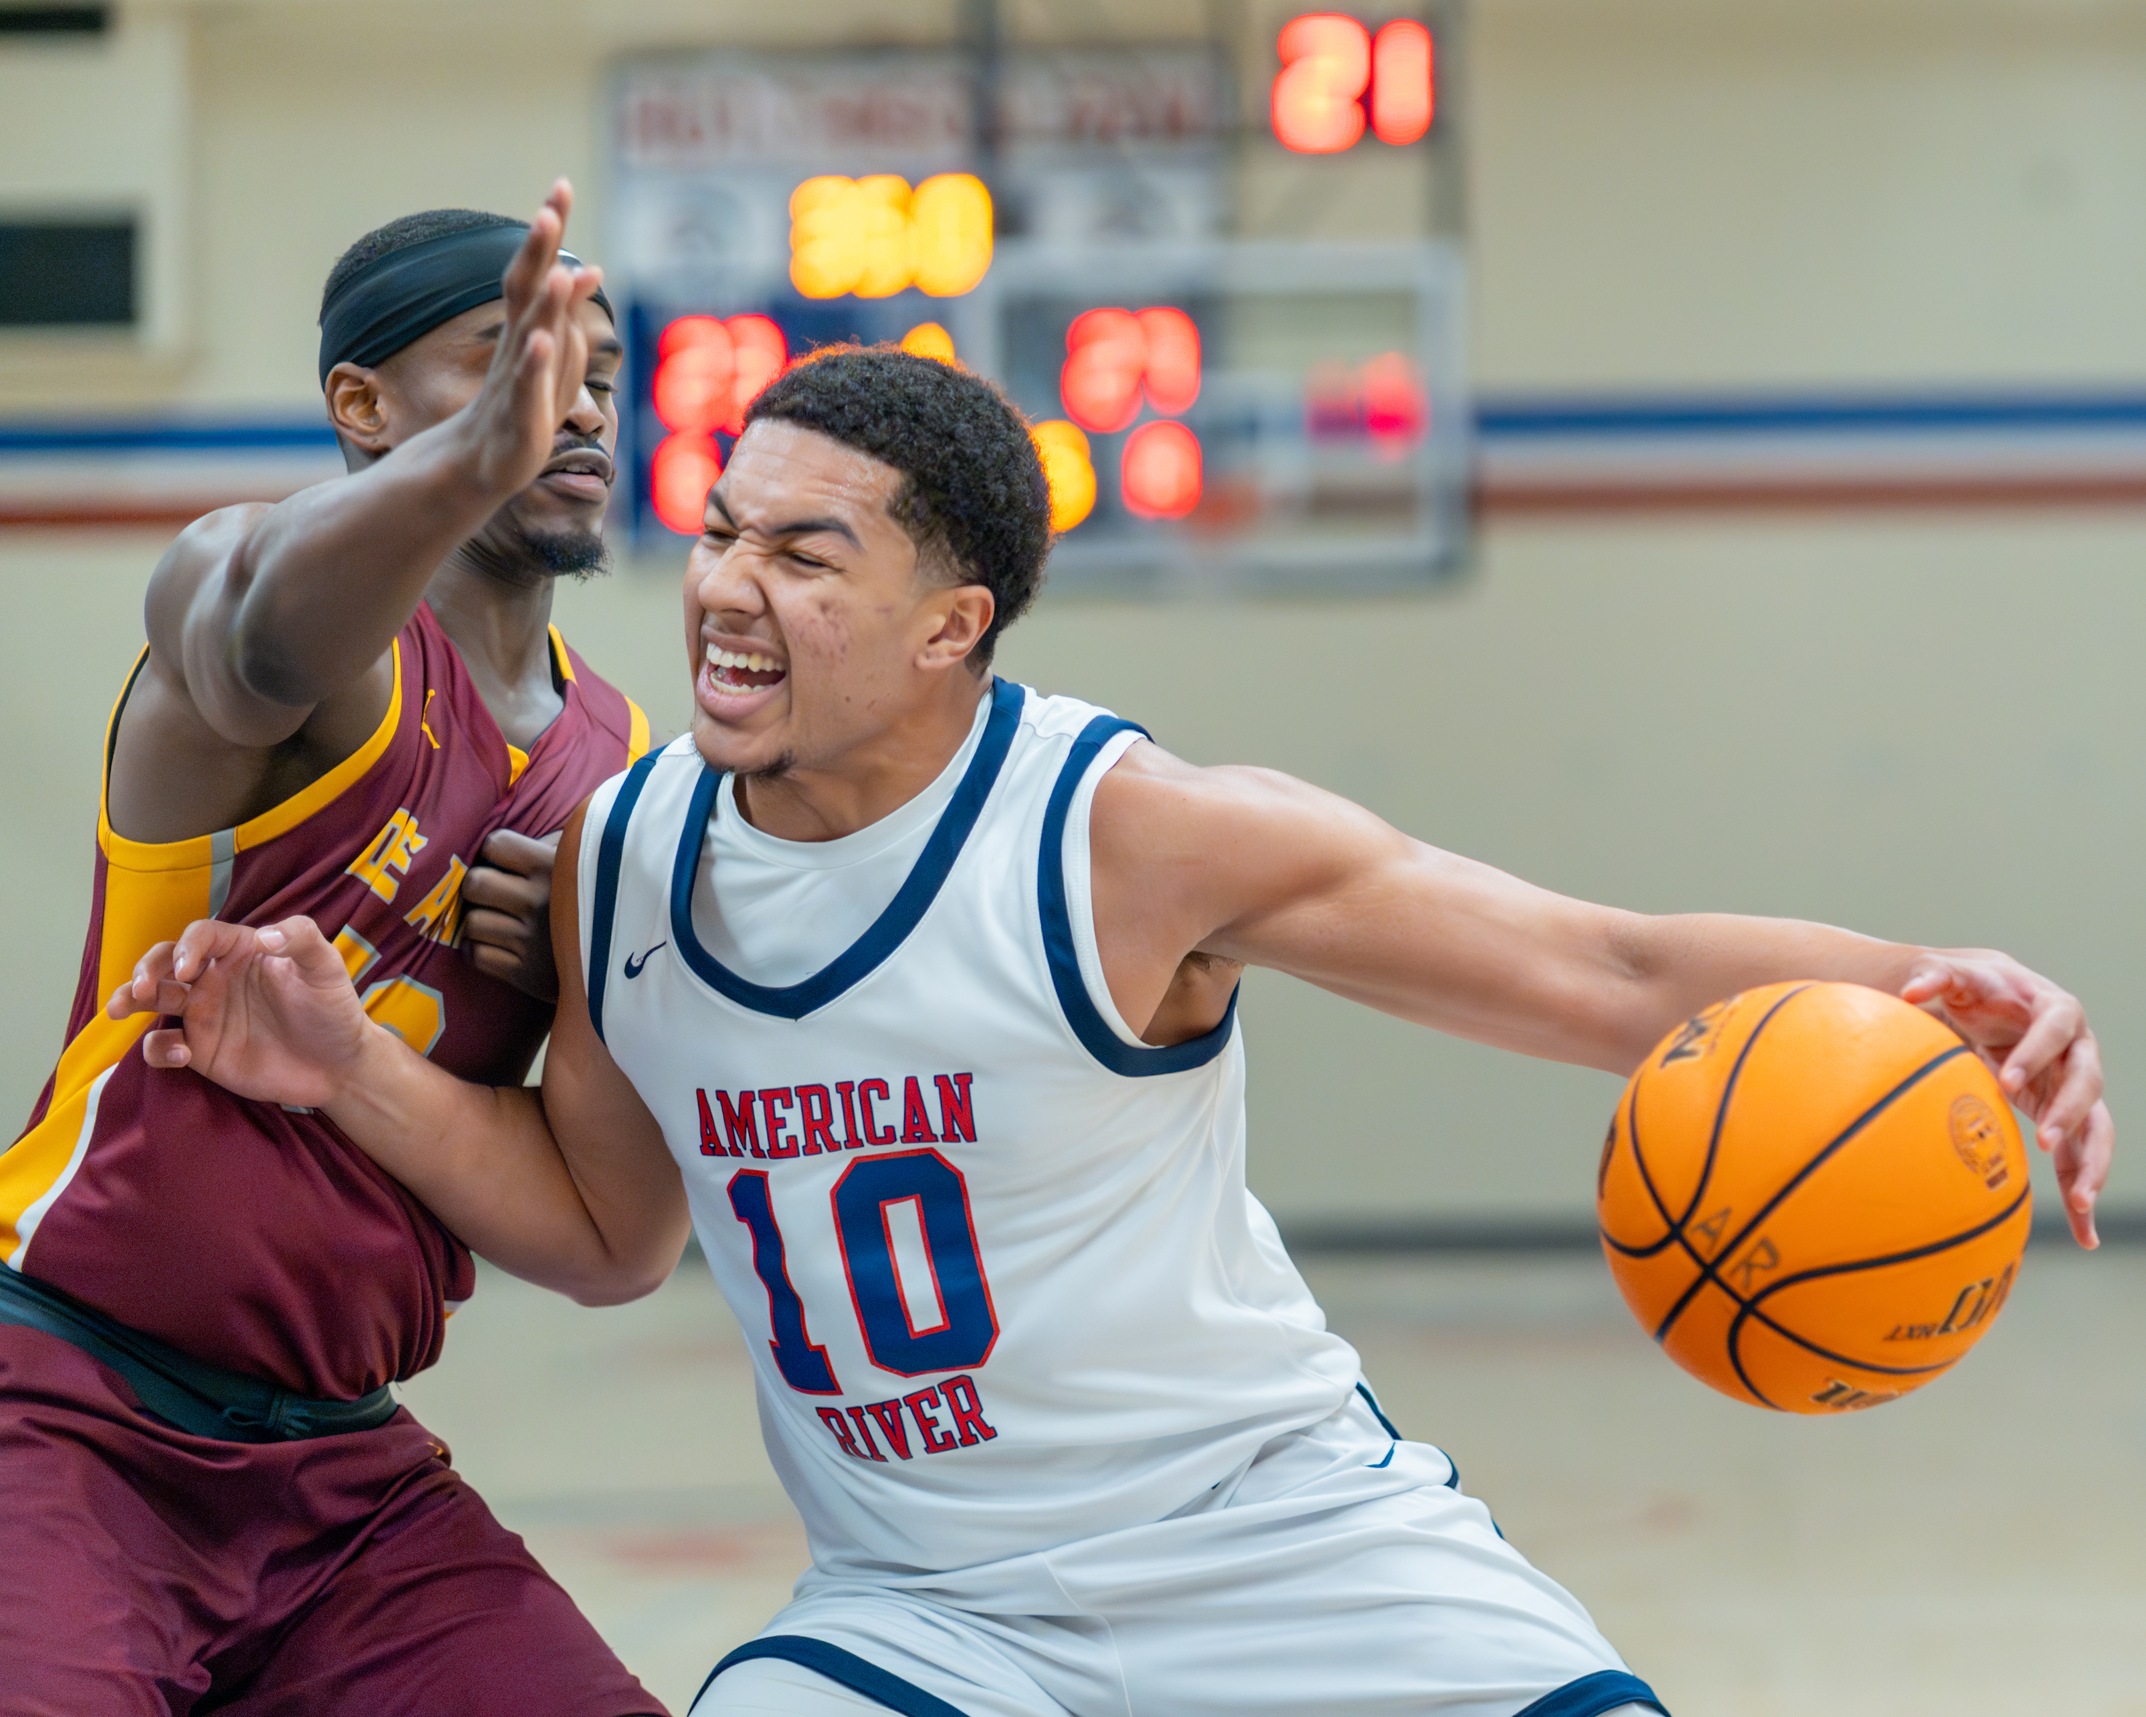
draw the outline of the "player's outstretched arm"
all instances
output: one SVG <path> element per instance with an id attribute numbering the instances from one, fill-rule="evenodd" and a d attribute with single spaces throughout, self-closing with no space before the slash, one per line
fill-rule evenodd
<path id="1" fill-rule="evenodd" d="M 581 814 L 577 812 L 561 845 L 552 911 L 563 991 L 540 1092 L 461 1081 L 423 1058 L 365 1015 L 339 956 L 308 917 L 261 928 L 204 920 L 149 952 L 107 1007 L 115 1018 L 149 1011 L 178 1019 L 144 1037 L 144 1055 L 157 1067 L 190 1069 L 248 1098 L 318 1108 L 475 1251 L 508 1271 L 591 1304 L 616 1303 L 650 1293 L 667 1278 L 684 1250 L 688 1221 L 682 1185 L 657 1124 L 590 1026 L 580 964 L 574 872 Z"/>
<path id="2" fill-rule="evenodd" d="M 1758 984 L 1804 977 L 1853 982 L 1888 991 L 1940 1014 L 1994 1067 L 2009 1096 L 2035 1119 L 2038 1143 L 2053 1154 L 2075 1237 L 2094 1245 L 2092 1214 L 2114 1148 L 2097 1043 L 2077 1000 L 1999 952 L 1922 949 L 1806 922 L 1716 914 L 1652 917 L 1577 901 L 1408 837 L 1359 806 L 1272 771 L 1198 768 L 1139 744 L 1098 786 L 1091 830 L 1096 930 L 1113 997 L 1128 1020 L 1153 1019 L 1188 952 L 1282 970 L 1380 1010 L 1498 1047 L 1627 1074 L 1673 1025 L 1714 1001 Z"/>
<path id="3" fill-rule="evenodd" d="M 291 737 L 320 703 L 376 668 L 443 559 L 539 473 L 554 453 L 556 435 L 584 384 L 589 352 L 575 309 L 600 285 L 600 273 L 557 263 L 572 193 L 563 179 L 554 186 L 505 276 L 505 318 L 489 372 L 476 399 L 453 416 L 404 442 L 363 470 L 310 488 L 277 505 L 234 508 L 206 517 L 183 533 L 156 570 L 147 601 L 147 621 L 156 675 L 228 743 L 263 748 Z M 339 386 L 362 374 L 340 365 L 328 378 L 332 402 Z"/>

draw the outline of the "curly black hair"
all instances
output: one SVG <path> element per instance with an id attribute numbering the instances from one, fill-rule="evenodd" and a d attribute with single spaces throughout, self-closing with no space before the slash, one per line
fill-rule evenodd
<path id="1" fill-rule="evenodd" d="M 796 424 L 863 451 L 900 472 L 904 480 L 889 509 L 918 546 L 920 559 L 949 565 L 959 582 L 983 584 L 995 598 L 995 617 L 973 655 L 979 667 L 989 665 L 999 634 L 1034 602 L 1051 544 L 1048 495 L 1042 468 L 1025 419 L 997 387 L 965 369 L 883 345 L 833 347 L 814 354 L 769 385 L 748 407 L 746 423 L 770 419 Z"/>
<path id="2" fill-rule="evenodd" d="M 354 274 L 381 257 L 459 232 L 506 226 L 521 227 L 527 223 L 506 216 L 463 208 L 444 208 L 417 212 L 396 218 L 362 236 L 342 253 L 327 276 L 322 292 L 322 316 L 329 302 Z"/>

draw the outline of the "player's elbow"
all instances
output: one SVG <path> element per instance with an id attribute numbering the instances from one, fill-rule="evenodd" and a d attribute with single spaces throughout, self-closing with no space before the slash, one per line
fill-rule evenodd
<path id="1" fill-rule="evenodd" d="M 649 1249 L 636 1256 L 609 1256 L 562 1286 L 569 1297 L 582 1306 L 594 1308 L 622 1305 L 650 1296 L 664 1285 L 676 1269 L 683 1252 L 683 1244 L 662 1249 Z"/>
<path id="2" fill-rule="evenodd" d="M 584 1280 L 568 1287 L 567 1294 L 576 1304 L 589 1308 L 603 1308 L 627 1304 L 652 1294 L 668 1280 L 668 1271 L 659 1273 L 641 1273 L 610 1275 Z"/>

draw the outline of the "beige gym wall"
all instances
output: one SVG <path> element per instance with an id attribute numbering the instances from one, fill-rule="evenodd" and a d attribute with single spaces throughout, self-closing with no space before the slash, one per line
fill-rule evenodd
<path id="1" fill-rule="evenodd" d="M 1007 672 L 1121 707 L 1192 758 L 1271 763 L 1360 798 L 1412 831 L 1566 889 L 1637 906 L 1790 911 L 1922 939 L 2000 942 L 2067 979 L 2100 1014 L 2120 1102 L 2146 1087 L 2146 989 L 2126 874 L 2145 832 L 2134 786 L 2146 761 L 2134 643 L 2146 626 L 2146 518 L 2112 515 L 1493 526 L 1467 579 L 1424 600 L 1210 607 L 1050 602 L 1007 643 Z M 1486 389 L 2134 380 L 2146 362 L 2146 3 L 1479 0 L 1470 34 L 1477 381 Z M 768 32 L 746 6 L 265 0 L 189 9 L 195 357 L 176 393 L 163 376 L 111 383 L 107 403 L 278 406 L 307 395 L 318 278 L 347 237 L 396 211 L 445 202 L 524 207 L 554 169 L 573 172 L 600 223 L 598 105 L 605 57 L 620 46 Z M 1614 1082 L 1447 1043 L 1273 978 L 1249 986 L 1255 1179 L 1285 1217 L 1580 1214 Z M 133 649 L 154 539 L 0 538 L 7 746 L 0 791 L 14 811 L 0 1099 L 27 1107 L 55 1051 L 79 952 L 102 716 Z M 565 595 L 562 616 L 586 652 L 675 724 L 684 708 L 671 559 Z M 810 8 L 815 34 L 858 19 L 934 34 L 947 6 Z M 2146 1204 L 2146 1169 L 2116 1183 Z"/>

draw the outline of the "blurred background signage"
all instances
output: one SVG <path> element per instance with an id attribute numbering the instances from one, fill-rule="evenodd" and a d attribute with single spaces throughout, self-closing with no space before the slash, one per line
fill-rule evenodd
<path id="1" fill-rule="evenodd" d="M 635 532 L 693 534 L 749 399 L 788 363 L 830 342 L 886 340 L 993 375 L 1035 421 L 1062 539 L 1052 565 L 1060 586 L 1388 589 L 1436 579 L 1466 550 L 1469 454 L 1456 163 L 1439 116 L 1444 18 L 1311 14 L 1278 20 L 1250 65 L 1239 38 L 1132 46 L 1000 49 L 986 8 L 970 49 L 712 54 L 626 61 L 613 78 L 610 270 L 625 296 L 636 386 L 625 430 Z M 1419 206 L 1394 208 L 1379 238 L 1321 237 L 1319 158 L 1364 145 L 1430 156 Z"/>

